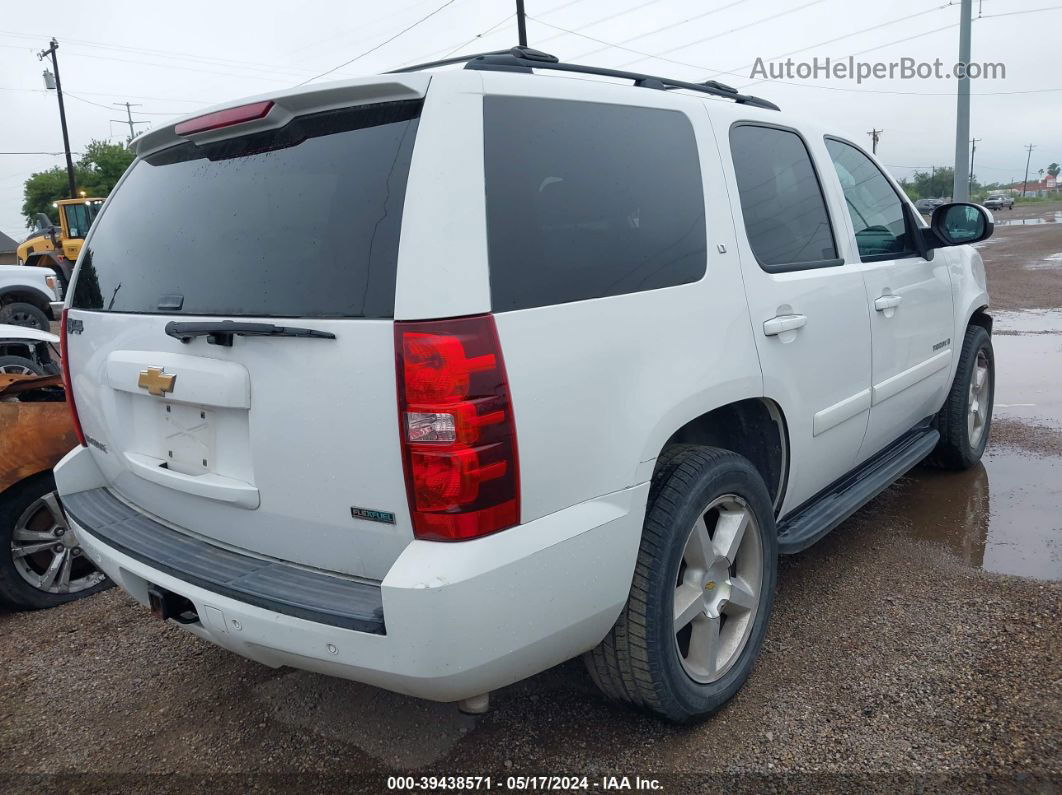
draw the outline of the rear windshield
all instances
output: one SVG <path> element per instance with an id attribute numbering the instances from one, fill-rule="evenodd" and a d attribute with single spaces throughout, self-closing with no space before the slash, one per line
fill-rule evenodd
<path id="1" fill-rule="evenodd" d="M 283 128 L 203 145 L 184 143 L 137 161 L 92 229 L 76 280 L 71 306 L 82 309 L 137 313 L 298 317 L 393 317 L 397 252 L 405 190 L 421 102 L 403 100 L 297 117 Z"/>

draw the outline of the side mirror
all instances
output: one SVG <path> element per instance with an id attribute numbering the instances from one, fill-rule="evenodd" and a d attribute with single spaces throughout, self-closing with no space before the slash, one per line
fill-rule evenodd
<path id="1" fill-rule="evenodd" d="M 970 244 L 982 241 L 990 237 L 994 229 L 994 219 L 990 211 L 984 207 L 973 203 L 958 202 L 941 205 L 933 210 L 930 223 L 931 234 L 937 241 L 927 241 L 930 248 Z"/>

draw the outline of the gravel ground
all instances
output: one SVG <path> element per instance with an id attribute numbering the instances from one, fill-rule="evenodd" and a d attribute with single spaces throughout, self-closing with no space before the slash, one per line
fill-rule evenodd
<path id="1" fill-rule="evenodd" d="M 993 548 L 1022 542 L 1022 521 L 1039 527 L 1058 518 L 1061 495 L 1053 478 L 1062 464 L 1062 425 L 1037 406 L 998 413 L 986 466 L 956 476 L 918 469 L 814 547 L 781 563 L 776 609 L 761 660 L 741 693 L 716 717 L 696 727 L 675 728 L 600 698 L 577 660 L 495 693 L 490 714 L 472 719 L 449 706 L 422 702 L 357 684 L 292 670 L 272 670 L 229 654 L 159 621 L 116 590 L 48 612 L 0 616 L 0 788 L 37 792 L 143 790 L 169 792 L 219 789 L 385 791 L 388 774 L 447 775 L 577 774 L 658 777 L 668 793 L 727 787 L 740 791 L 963 790 L 1054 791 L 1062 776 L 1062 583 L 987 572 Z M 1024 266 L 1062 249 L 1062 223 L 1002 228 L 984 250 L 995 305 L 1008 309 L 1062 307 L 1060 272 Z M 1062 388 L 1062 368 L 1045 366 L 1054 395 Z M 1062 557 L 1055 532 L 1042 553 Z M 1042 513 L 1021 514 L 1033 502 Z M 1020 490 L 1001 491 L 1017 478 Z M 1032 338 L 1006 337 L 1011 346 Z"/>
<path id="2" fill-rule="evenodd" d="M 954 785 L 977 790 L 992 773 L 1009 782 L 1017 770 L 1047 779 L 1061 776 L 1062 656 L 1057 638 L 1062 621 L 1062 585 L 973 571 L 939 546 L 910 536 L 902 489 L 894 489 L 807 553 L 783 560 L 777 606 L 762 659 L 745 689 L 718 717 L 698 727 L 677 729 L 600 699 L 576 661 L 495 693 L 493 712 L 479 719 L 462 716 L 451 706 L 431 704 L 300 671 L 273 671 L 241 659 L 158 622 L 116 590 L 50 612 L 2 616 L 4 642 L 0 655 L 5 682 L 0 700 L 0 744 L 7 773 L 92 772 L 105 784 L 143 784 L 141 777 L 111 779 L 110 774 L 248 774 L 276 785 L 275 775 L 341 776 L 382 790 L 385 775 L 394 771 L 446 774 L 562 773 L 663 775 L 674 792 L 708 774 L 797 772 L 826 788 L 841 781 L 825 774 L 859 774 L 862 785 L 894 787 L 896 773 L 950 775 Z M 63 788 L 66 781 L 34 781 Z"/>

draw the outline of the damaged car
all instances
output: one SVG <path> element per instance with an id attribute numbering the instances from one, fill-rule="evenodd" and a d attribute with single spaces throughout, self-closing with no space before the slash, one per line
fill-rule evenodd
<path id="1" fill-rule="evenodd" d="M 98 592 L 109 585 L 105 577 L 84 555 L 59 503 L 51 469 L 77 442 L 60 374 L 0 372 L 0 548 L 0 601 L 18 609 L 37 609 L 53 607 Z M 33 371 L 37 368 L 36 359 L 25 358 L 19 367 Z M 34 344 L 32 354 L 39 357 Z M 36 341 L 46 347 L 48 341 Z"/>

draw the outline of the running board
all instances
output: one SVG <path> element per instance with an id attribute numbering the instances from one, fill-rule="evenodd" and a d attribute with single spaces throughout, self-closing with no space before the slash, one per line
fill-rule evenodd
<path id="1" fill-rule="evenodd" d="M 925 458 L 935 447 L 939 439 L 939 432 L 933 428 L 915 431 L 905 436 L 817 495 L 779 523 L 779 551 L 783 554 L 792 554 L 802 551 L 819 540 Z"/>

